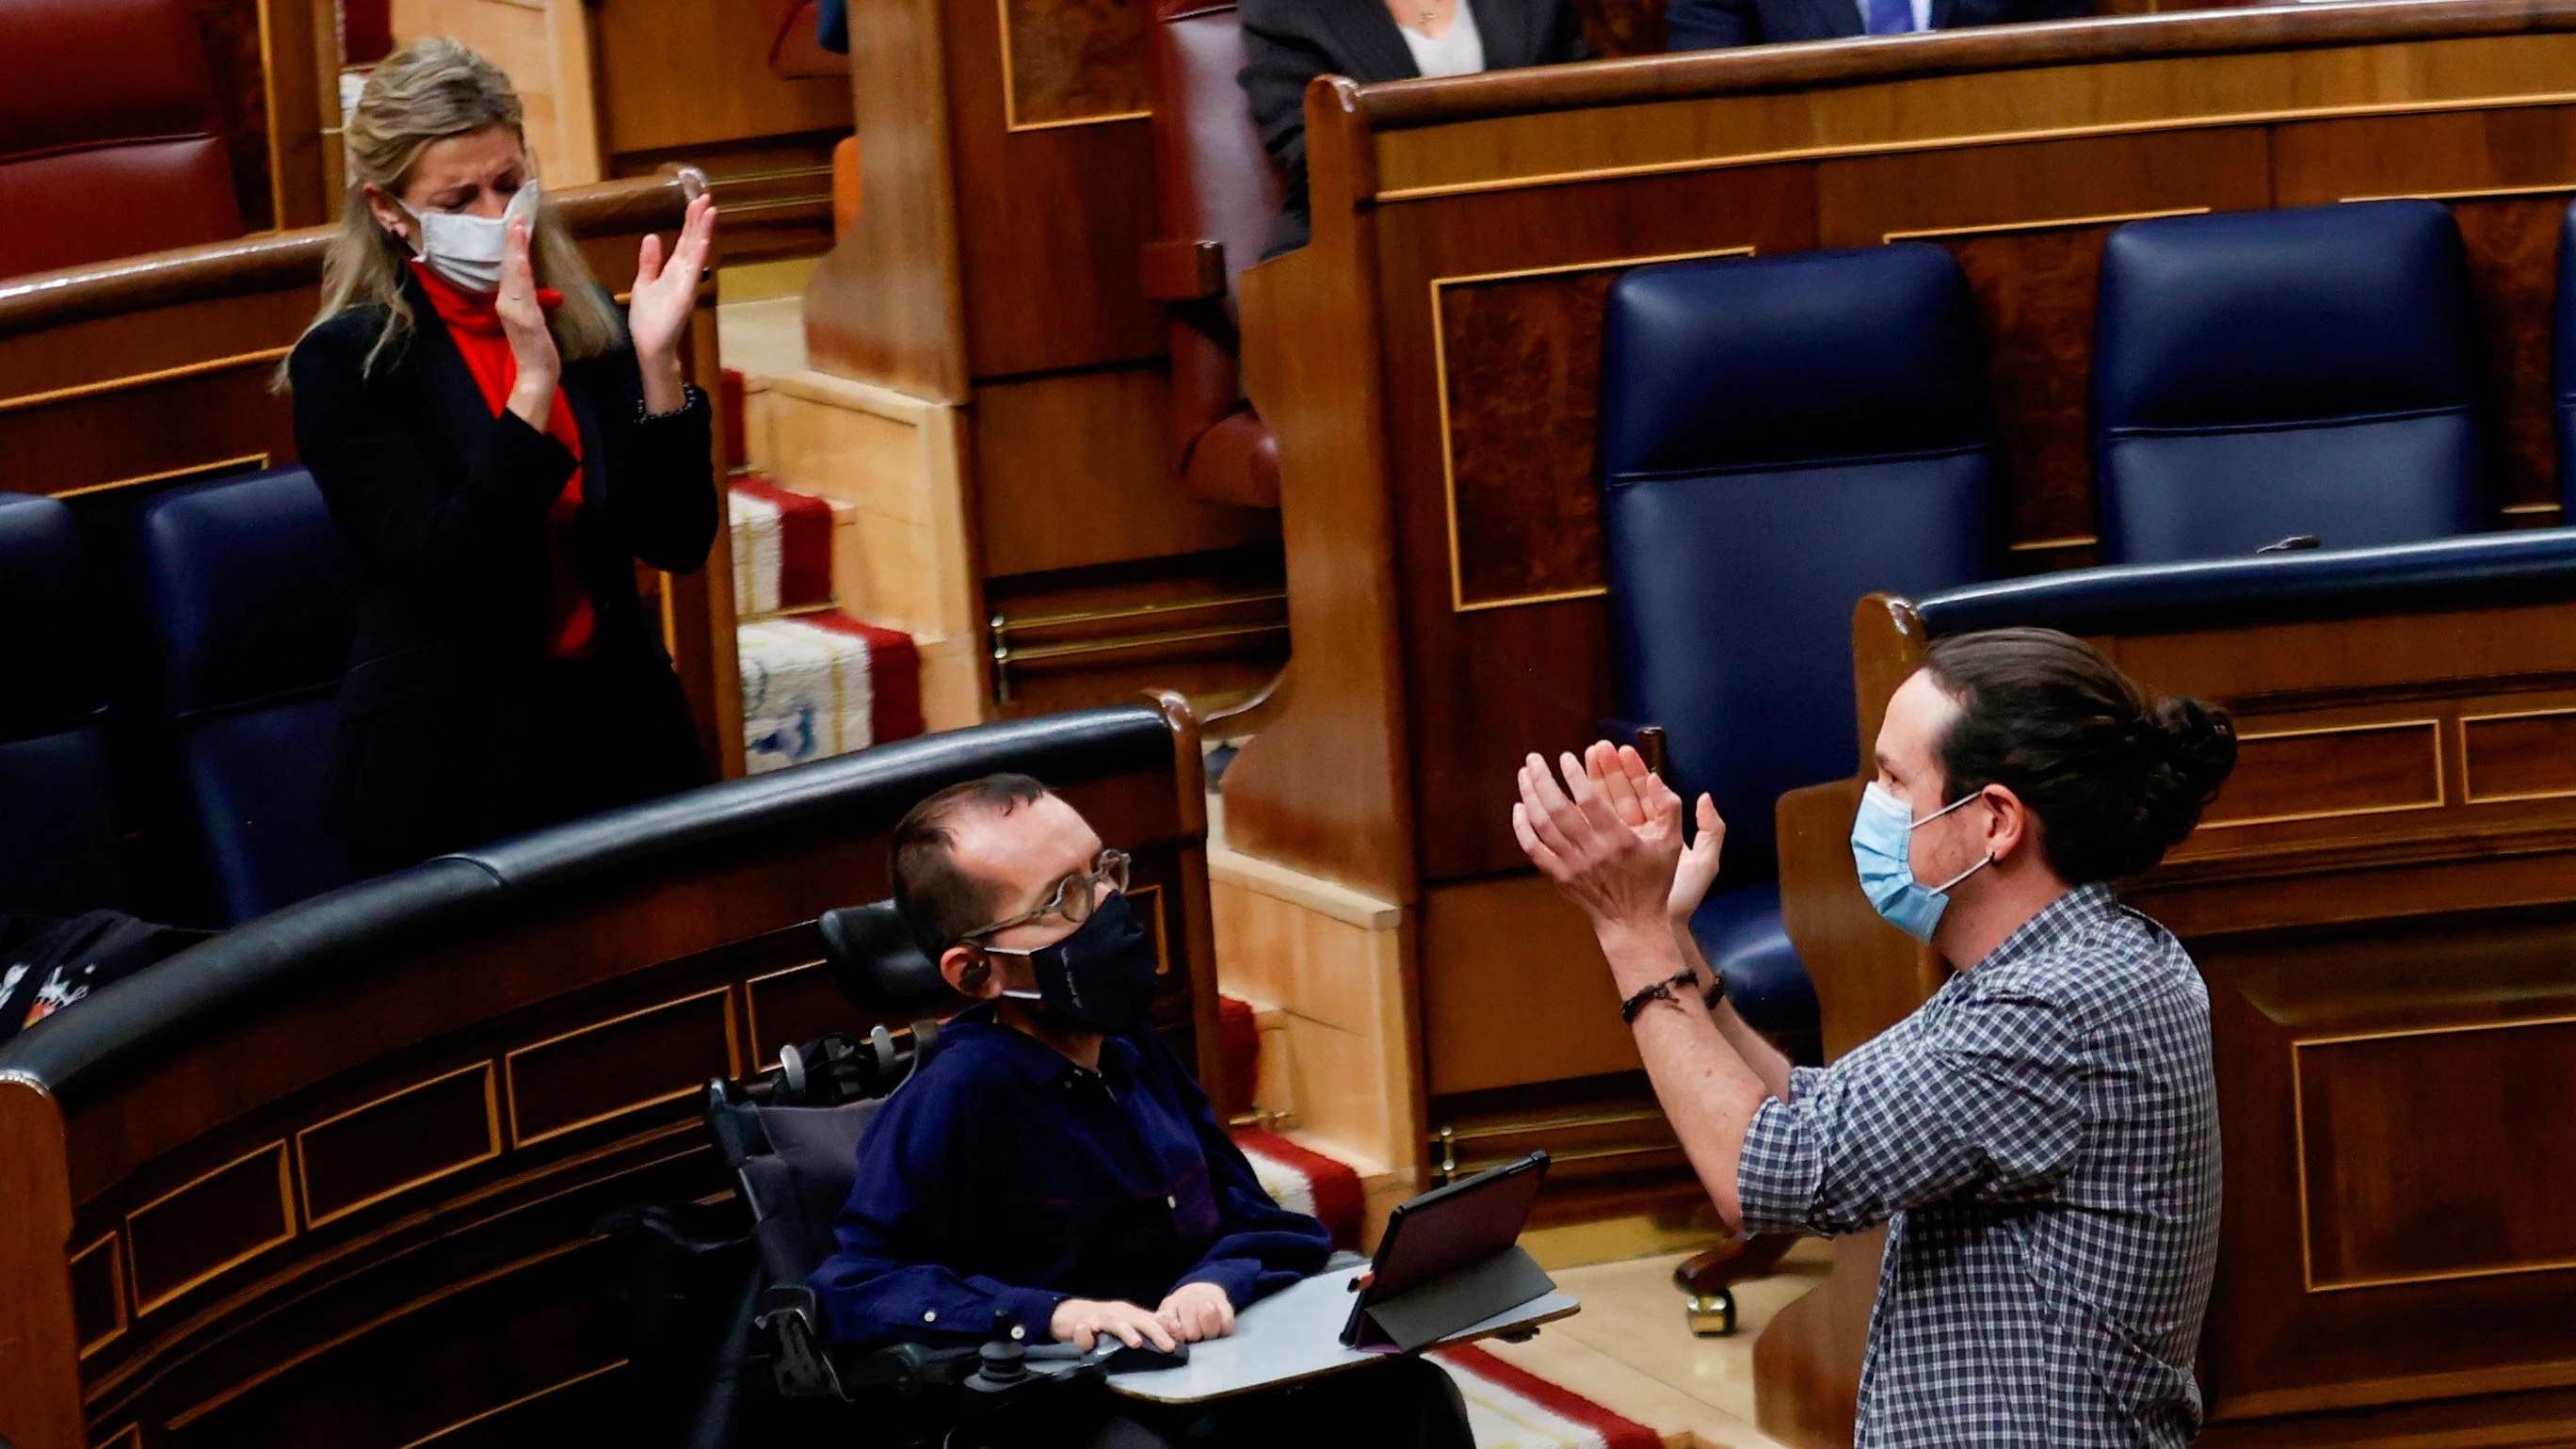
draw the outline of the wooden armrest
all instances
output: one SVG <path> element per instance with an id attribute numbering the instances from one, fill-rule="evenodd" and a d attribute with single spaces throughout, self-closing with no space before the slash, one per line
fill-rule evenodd
<path id="1" fill-rule="evenodd" d="M 1220 242 L 1168 240 L 1147 243 L 1141 250 L 1140 273 L 1144 295 L 1149 300 L 1168 304 L 1212 300 L 1226 295 L 1226 273 L 1224 247 Z"/>

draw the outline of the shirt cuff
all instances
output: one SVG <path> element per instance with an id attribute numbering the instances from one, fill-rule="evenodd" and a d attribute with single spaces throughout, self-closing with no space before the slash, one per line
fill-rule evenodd
<path id="1" fill-rule="evenodd" d="M 1263 1268 L 1255 1259 L 1219 1259 L 1201 1263 L 1182 1276 L 1174 1288 L 1194 1282 L 1207 1282 L 1225 1291 L 1232 1306 L 1239 1310 L 1248 1306 L 1253 1300 Z"/>
<path id="2" fill-rule="evenodd" d="M 1792 1076 L 1792 1095 L 1796 1107 L 1772 1097 L 1761 1105 L 1746 1132 L 1738 1167 L 1737 1194 L 1744 1232 L 1808 1231 L 1821 1177 L 1822 1159 L 1813 1120 L 1816 1103 L 1812 1083 Z"/>
<path id="3" fill-rule="evenodd" d="M 706 403 L 706 394 L 694 384 L 683 383 L 683 402 L 679 407 L 662 413 L 649 412 L 649 405 L 639 400 L 638 405 L 638 422 L 648 424 L 680 419 L 704 407 Z"/>
<path id="4" fill-rule="evenodd" d="M 1007 1288 L 992 1295 L 995 1310 L 1009 1312 L 1026 1332 L 1026 1342 L 1039 1343 L 1052 1341 L 1052 1319 L 1057 1307 L 1072 1295 L 1037 1289 Z M 990 1325 L 986 1323 L 967 1330 L 980 1336 L 989 1333 Z"/>

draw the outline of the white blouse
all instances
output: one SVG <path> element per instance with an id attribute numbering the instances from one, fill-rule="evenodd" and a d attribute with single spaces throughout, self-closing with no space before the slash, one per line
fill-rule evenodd
<path id="1" fill-rule="evenodd" d="M 1447 77 L 1481 73 L 1486 67 L 1484 50 L 1470 0 L 1458 0 L 1452 24 L 1442 34 L 1435 38 L 1402 23 L 1397 27 L 1412 55 L 1418 72 L 1425 78 Z"/>

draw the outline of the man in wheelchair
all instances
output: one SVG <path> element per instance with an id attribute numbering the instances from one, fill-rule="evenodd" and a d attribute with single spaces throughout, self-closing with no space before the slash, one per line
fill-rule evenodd
<path id="1" fill-rule="evenodd" d="M 939 1032 L 939 1050 L 875 1114 L 859 1147 L 856 1182 L 833 1230 L 838 1248 L 809 1280 L 836 1342 L 853 1348 L 903 1341 L 951 1345 L 990 1338 L 1004 1315 L 1023 1335 L 1092 1349 L 1102 1337 L 1158 1350 L 1231 1333 L 1238 1310 L 1324 1267 L 1331 1245 L 1323 1224 L 1275 1204 L 1215 1118 L 1209 1100 L 1147 1018 L 1158 970 L 1157 946 L 1128 905 L 1126 856 L 1105 846 L 1077 811 L 1029 776 L 999 775 L 942 790 L 908 813 L 892 837 L 895 902 L 904 922 L 949 986 L 976 1002 Z M 1376 1444 L 1471 1449 L 1463 1404 L 1445 1372 L 1416 1357 L 1207 1405 L 1158 1407 L 1095 1393 L 1065 1409 L 1059 1442 L 1071 1446 Z"/>

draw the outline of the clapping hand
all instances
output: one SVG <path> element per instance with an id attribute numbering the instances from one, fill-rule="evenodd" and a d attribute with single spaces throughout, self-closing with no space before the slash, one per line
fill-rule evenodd
<path id="1" fill-rule="evenodd" d="M 1642 831 L 1661 813 L 1679 811 L 1680 797 L 1650 769 L 1636 748 L 1623 746 L 1614 750 L 1604 741 L 1589 748 L 1584 759 L 1587 776 L 1600 785 L 1623 823 Z M 1700 794 L 1696 805 L 1697 831 L 1679 861 L 1667 905 L 1668 916 L 1677 927 L 1686 923 L 1701 904 L 1718 873 L 1726 828 L 1710 795 Z"/>
<path id="2" fill-rule="evenodd" d="M 508 409 L 540 432 L 547 426 L 560 373 L 560 358 L 544 311 L 538 299 L 530 255 L 531 225 L 525 220 L 511 222 L 505 234 L 501 279 L 495 307 L 516 366 L 516 376 L 507 403 Z"/>
<path id="3" fill-rule="evenodd" d="M 1514 833 L 1533 864 L 1590 918 L 1606 949 L 1613 936 L 1634 931 L 1669 938 L 1668 908 L 1683 850 L 1679 800 L 1658 782 L 1642 800 L 1643 820 L 1633 825 L 1622 819 L 1608 784 L 1596 781 L 1584 763 L 1568 752 L 1559 761 L 1562 788 L 1539 755 L 1530 755 L 1517 775 L 1520 800 L 1513 810 Z M 1635 783 L 1622 766 L 1621 788 L 1635 794 Z M 1595 755 L 1610 750 L 1606 744 L 1595 744 Z M 1624 953 L 1609 951 L 1615 966 Z"/>
<path id="4" fill-rule="evenodd" d="M 693 314 L 702 277 L 711 253 L 716 210 L 712 199 L 702 193 L 688 203 L 683 223 L 666 264 L 659 234 L 648 233 L 640 243 L 636 275 L 630 294 L 628 321 L 635 350 L 649 377 L 657 361 L 674 360 Z"/>

